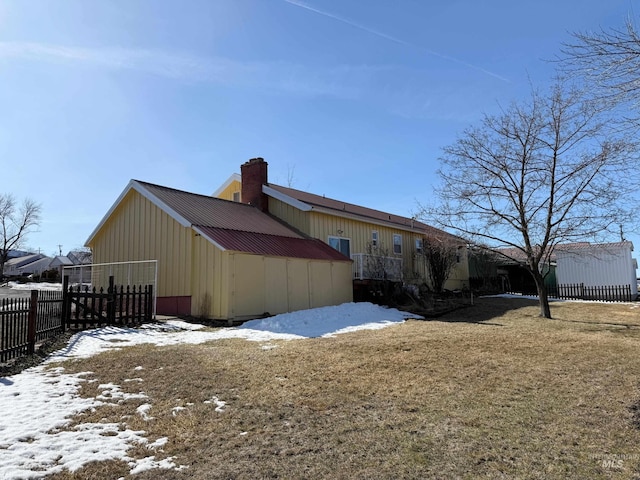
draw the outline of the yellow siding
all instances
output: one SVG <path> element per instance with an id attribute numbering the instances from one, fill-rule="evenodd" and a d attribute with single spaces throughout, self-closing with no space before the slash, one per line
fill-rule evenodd
<path id="1" fill-rule="evenodd" d="M 281 219 L 289 225 L 306 234 L 311 236 L 310 231 L 309 213 L 300 210 L 279 200 L 270 197 L 268 201 L 269 203 L 269 212 L 276 217 Z"/>
<path id="2" fill-rule="evenodd" d="M 425 276 L 424 264 L 416 250 L 416 240 L 422 238 L 421 233 L 409 231 L 341 217 L 318 212 L 304 212 L 279 201 L 270 199 L 270 211 L 276 216 L 310 236 L 321 240 L 327 243 L 330 236 L 350 239 L 350 254 L 378 252 L 379 254 L 402 259 L 404 280 L 410 283 L 423 283 Z M 466 256 L 466 249 L 463 248 L 461 262 L 455 266 L 451 277 L 444 286 L 448 289 L 456 289 L 467 288 L 469 284 L 468 262 Z M 399 234 L 402 238 L 402 254 L 395 254 L 393 250 L 393 234 Z M 371 249 L 372 235 L 374 231 L 378 232 L 378 245 L 376 249 Z"/>
<path id="3" fill-rule="evenodd" d="M 310 308 L 310 295 L 308 271 L 308 262 L 298 259 L 287 259 L 287 267 L 288 307 L 289 311 L 296 311 Z"/>
<path id="4" fill-rule="evenodd" d="M 233 255 L 234 264 L 231 275 L 233 288 L 232 295 L 233 309 L 231 313 L 231 318 L 250 318 L 260 316 L 266 312 L 265 307 L 265 296 L 266 286 L 264 257 L 256 255 L 241 254 L 237 253 Z M 268 282 L 274 282 L 277 280 L 271 277 Z"/>
<path id="5" fill-rule="evenodd" d="M 104 263 L 149 260 L 158 260 L 158 282 L 157 286 L 158 296 L 187 296 L 191 294 L 191 229 L 182 226 L 133 189 L 124 198 L 93 239 L 91 245 L 94 263 Z"/>
<path id="6" fill-rule="evenodd" d="M 218 198 L 233 201 L 233 194 L 236 193 L 240 194 L 240 202 L 241 200 L 241 182 L 234 180 L 216 197 Z"/>
<path id="7" fill-rule="evenodd" d="M 343 303 L 352 301 L 351 266 L 348 262 L 331 262 L 279 257 L 265 257 L 247 254 L 229 254 L 229 278 L 233 285 L 231 296 L 232 307 L 226 318 L 240 320 L 259 317 L 267 313 L 271 315 L 312 308 Z"/>
<path id="8" fill-rule="evenodd" d="M 288 312 L 288 290 L 286 286 L 287 274 L 287 262 L 283 259 L 279 257 L 265 257 L 265 278 L 267 279 L 265 287 L 265 302 L 264 311 L 272 314 Z"/>
<path id="9" fill-rule="evenodd" d="M 449 278 L 445 283 L 444 288 L 448 290 L 466 289 L 469 288 L 469 273 L 467 253 L 467 249 L 464 247 L 460 249 L 460 262 L 456 263 Z M 413 267 L 411 280 L 407 279 L 409 281 L 415 283 L 424 283 L 426 276 L 426 272 L 424 259 L 420 254 L 415 254 L 412 263 Z"/>
<path id="10" fill-rule="evenodd" d="M 226 257 L 229 255 L 221 251 L 207 240 L 198 235 L 193 235 L 192 283 L 193 287 L 192 291 L 191 308 L 192 315 L 207 318 L 226 318 L 228 313 L 229 280 L 223 275 L 228 271 Z"/>

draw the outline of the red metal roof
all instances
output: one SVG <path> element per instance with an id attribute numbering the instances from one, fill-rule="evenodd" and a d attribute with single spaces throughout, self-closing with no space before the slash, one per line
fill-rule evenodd
<path id="1" fill-rule="evenodd" d="M 343 261 L 351 261 L 347 257 L 318 239 L 295 238 L 262 234 L 253 232 L 237 231 L 220 228 L 215 228 L 203 226 L 198 226 L 198 231 L 220 246 L 227 250 L 252 253 L 256 254 L 309 259 Z"/>
<path id="2" fill-rule="evenodd" d="M 252 206 L 208 196 L 191 193 L 140 181 L 135 181 L 155 199 L 159 200 L 166 208 L 185 219 L 194 228 L 223 249 L 254 254 L 322 260 L 352 261 L 341 253 L 319 240 L 307 238 L 289 227 L 284 223 Z"/>

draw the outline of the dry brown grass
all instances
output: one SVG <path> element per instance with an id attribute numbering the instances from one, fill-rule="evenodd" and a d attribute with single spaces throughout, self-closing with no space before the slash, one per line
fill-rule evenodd
<path id="1" fill-rule="evenodd" d="M 640 430 L 638 426 L 640 391 L 640 309 L 628 306 L 566 303 L 552 305 L 553 320 L 540 320 L 536 304 L 523 300 L 483 299 L 475 307 L 458 311 L 436 321 L 411 321 L 379 331 L 363 331 L 331 338 L 270 342 L 277 348 L 263 349 L 258 343 L 227 339 L 199 346 L 152 347 L 141 346 L 66 364 L 67 371 L 93 371 L 99 382 L 114 382 L 131 392 L 144 391 L 149 397 L 153 420 L 145 421 L 134 411 L 141 402 L 131 402 L 78 417 L 78 422 L 102 420 L 124 422 L 132 429 L 145 430 L 150 441 L 166 436 L 170 440 L 157 457 L 171 456 L 190 468 L 180 471 L 155 470 L 140 474 L 139 479 L 376 478 L 637 478 L 640 473 Z M 122 461 L 90 465 L 73 474 L 56 475 L 55 479 L 126 478 L 129 469 Z M 204 402 L 215 396 L 228 403 L 223 413 Z M 138 459 L 151 454 L 145 447 L 136 447 L 129 453 Z M 95 395 L 95 384 L 86 384 L 84 395 Z M 173 416 L 172 409 L 178 405 L 187 408 Z M 139 376 L 143 382 L 124 382 Z"/>

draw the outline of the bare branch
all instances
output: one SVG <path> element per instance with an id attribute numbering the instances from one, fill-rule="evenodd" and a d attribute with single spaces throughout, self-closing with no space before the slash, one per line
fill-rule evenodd
<path id="1" fill-rule="evenodd" d="M 22 204 L 18 206 L 14 197 L 10 194 L 0 194 L 0 272 L 2 272 L 6 261 L 8 257 L 9 250 L 19 248 L 23 243 L 27 235 L 31 230 L 39 225 L 41 212 L 41 206 L 30 199 L 25 199 Z"/>
<path id="2" fill-rule="evenodd" d="M 455 143 L 444 148 L 439 172 L 441 183 L 437 191 L 439 202 L 434 209 L 422 211 L 426 221 L 437 221 L 445 228 L 483 243 L 514 246 L 527 256 L 527 267 L 536 280 L 541 298 L 541 315 L 550 317 L 541 268 L 557 243 L 617 234 L 618 225 L 627 224 L 631 216 L 625 196 L 636 188 L 635 183 L 620 181 L 633 177 L 633 163 L 628 160 L 636 156 L 638 141 L 621 129 L 611 128 L 607 110 L 578 90 L 559 80 L 546 95 L 534 90 L 528 103 L 513 104 L 498 116 L 486 116 L 479 125 L 466 130 Z"/>

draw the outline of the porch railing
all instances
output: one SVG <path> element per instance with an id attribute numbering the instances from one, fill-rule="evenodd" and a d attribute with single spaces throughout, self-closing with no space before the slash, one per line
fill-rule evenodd
<path id="1" fill-rule="evenodd" d="M 362 253 L 359 253 L 350 255 L 353 262 L 353 278 L 359 280 L 379 280 L 402 281 L 402 276 L 403 266 L 401 258 L 389 257 L 375 255 Z"/>

